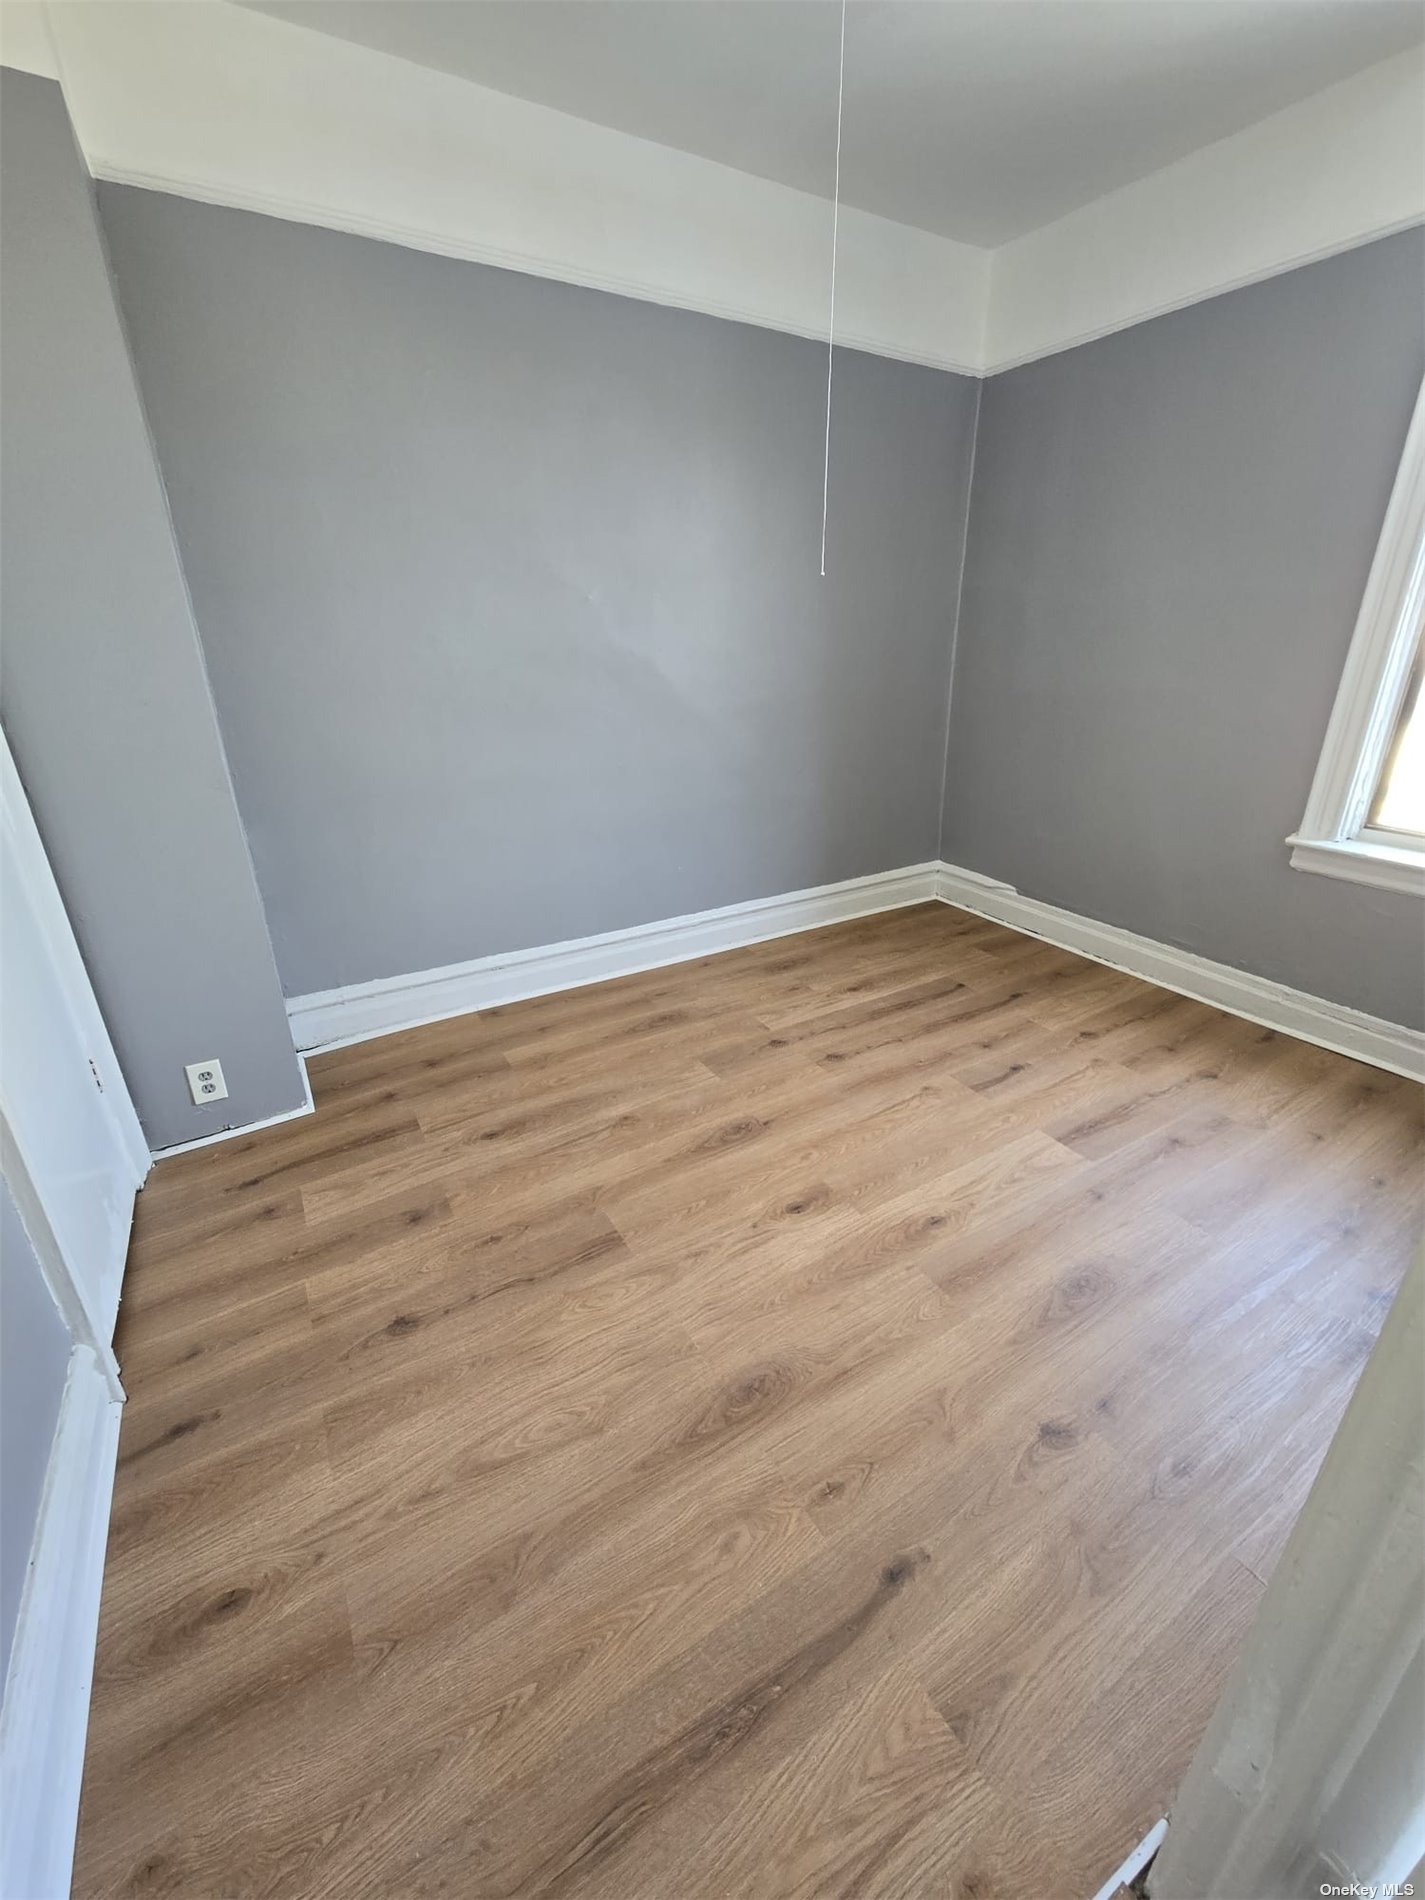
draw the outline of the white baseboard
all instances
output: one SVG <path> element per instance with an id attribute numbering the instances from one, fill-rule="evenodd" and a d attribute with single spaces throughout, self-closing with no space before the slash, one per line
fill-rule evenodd
<path id="1" fill-rule="evenodd" d="M 192 1140 L 153 1150 L 153 1161 L 157 1161 L 252 1133 L 312 1114 L 315 1106 L 304 1056 L 299 1049 L 297 1059 L 302 1079 L 304 1101 L 297 1107 L 257 1121 L 231 1126 Z"/>
<path id="2" fill-rule="evenodd" d="M 0 1894 L 26 1900 L 63 1900 L 69 1895 L 121 1407 L 111 1397 L 108 1383 L 88 1347 L 73 1352 L 43 1496 L 32 1564 L 20 1606 L 0 1719 L 0 1809 L 4 1822 L 0 1846 Z"/>
<path id="3" fill-rule="evenodd" d="M 942 862 L 937 874 L 937 896 L 943 901 L 1010 926 L 1164 987 L 1301 1039 L 1413 1079 L 1425 1079 L 1425 1032 L 1377 1018 L 1247 972 L 1019 894 L 1013 886 Z"/>
<path id="4" fill-rule="evenodd" d="M 288 1012 L 297 1048 L 312 1052 L 523 999 L 669 965 L 745 945 L 938 898 L 1164 987 L 1321 1046 L 1414 1079 L 1425 1079 L 1425 1034 L 1101 922 L 1022 896 L 1009 884 L 946 863 L 931 863 L 590 937 L 288 999 Z"/>
<path id="5" fill-rule="evenodd" d="M 1099 1889 L 1093 1900 L 1113 1900 L 1113 1896 L 1132 1883 L 1158 1852 L 1167 1833 L 1168 1822 L 1165 1816 L 1155 1824 Z"/>
<path id="6" fill-rule="evenodd" d="M 934 900 L 938 866 L 934 862 L 583 938 L 288 999 L 288 1012 L 297 1048 L 310 1052 L 544 994 L 619 977 L 899 907 Z"/>

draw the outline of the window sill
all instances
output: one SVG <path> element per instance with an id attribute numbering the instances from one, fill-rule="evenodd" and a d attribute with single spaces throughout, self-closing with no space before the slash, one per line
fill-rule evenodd
<path id="1" fill-rule="evenodd" d="M 1380 888 L 1408 892 L 1425 897 L 1425 854 L 1380 844 L 1351 840 L 1306 839 L 1294 835 L 1286 840 L 1291 849 L 1291 863 L 1294 867 L 1323 875 Z"/>

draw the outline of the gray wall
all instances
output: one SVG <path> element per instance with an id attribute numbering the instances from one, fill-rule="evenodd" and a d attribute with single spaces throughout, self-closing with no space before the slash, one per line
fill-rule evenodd
<path id="1" fill-rule="evenodd" d="M 939 847 L 945 856 L 1057 903 L 1399 1021 L 1422 1020 L 1422 918 L 1412 900 L 1291 870 L 1283 840 L 1299 821 L 1421 372 L 1422 234 L 1412 231 L 990 380 L 984 390 L 947 762 L 943 722 L 974 391 L 965 380 L 846 352 L 837 359 L 830 579 L 816 575 L 823 353 L 798 339 L 174 197 L 104 186 L 100 204 L 284 981 L 290 994 L 414 970 L 914 862 Z"/>
<path id="2" fill-rule="evenodd" d="M 29 1566 L 42 1494 L 70 1358 L 70 1340 L 6 1183 L 0 1180 L 0 1683 L 8 1667 L 17 1614 Z"/>
<path id="3" fill-rule="evenodd" d="M 99 202 L 285 986 L 289 995 L 614 928 L 934 857 L 949 658 L 975 386 L 963 378 L 847 352 L 837 354 L 829 578 L 818 577 L 825 350 L 815 342 L 170 196 L 104 185 Z"/>
<path id="4" fill-rule="evenodd" d="M 1290 869 L 1283 839 L 1299 825 L 1425 361 L 1421 311 L 1425 237 L 1416 229 L 990 379 L 984 389 L 954 682 L 942 838 L 945 859 L 1009 881 L 1028 894 L 1400 1022 L 1419 1023 L 1425 1013 L 1425 933 L 1419 901 Z"/>
<path id="5" fill-rule="evenodd" d="M 0 76 L 0 307 L 3 443 L 0 447 L 4 726 L 149 1141 L 158 1147 L 294 1107 L 303 1095 L 263 916 L 231 787 L 165 502 L 108 275 L 88 181 L 55 83 L 6 69 Z M 190 1104 L 181 1066 L 208 1056 L 223 1060 L 231 1100 L 199 1109 Z"/>

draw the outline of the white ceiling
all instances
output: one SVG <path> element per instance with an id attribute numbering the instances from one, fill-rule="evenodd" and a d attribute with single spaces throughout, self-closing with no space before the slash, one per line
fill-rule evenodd
<path id="1" fill-rule="evenodd" d="M 849 0 L 842 191 L 846 203 L 971 244 L 996 247 L 1417 42 L 1425 35 L 1421 0 Z M 833 186 L 838 0 L 244 0 L 259 11 L 826 197 Z"/>

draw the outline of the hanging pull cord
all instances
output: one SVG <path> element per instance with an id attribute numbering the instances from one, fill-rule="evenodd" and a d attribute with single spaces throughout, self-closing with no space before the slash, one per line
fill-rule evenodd
<path id="1" fill-rule="evenodd" d="M 828 340 L 823 487 L 823 502 L 820 574 L 825 578 L 827 571 L 826 562 L 833 361 L 839 224 L 839 204 L 845 57 L 846 10 L 847 0 L 841 0 L 835 172 Z"/>

